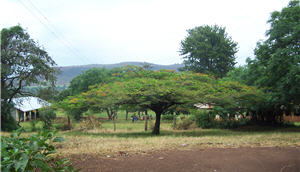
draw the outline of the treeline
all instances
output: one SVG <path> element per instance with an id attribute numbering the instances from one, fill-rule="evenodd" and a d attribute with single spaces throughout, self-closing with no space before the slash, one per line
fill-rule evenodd
<path id="1" fill-rule="evenodd" d="M 267 40 L 258 42 L 254 51 L 255 57 L 254 59 L 247 58 L 247 65 L 236 68 L 228 73 L 225 79 L 235 81 L 259 88 L 265 93 L 266 102 L 255 112 L 252 112 L 260 115 L 254 117 L 259 121 L 274 123 L 276 117 L 281 117 L 283 113 L 289 115 L 300 114 L 300 10 L 299 1 L 291 1 L 287 7 L 283 8 L 281 12 L 277 11 L 273 12 L 270 19 L 268 21 L 271 27 L 266 33 Z"/>

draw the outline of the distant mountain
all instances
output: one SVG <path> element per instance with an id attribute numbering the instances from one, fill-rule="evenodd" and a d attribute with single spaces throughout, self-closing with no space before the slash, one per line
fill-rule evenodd
<path id="1" fill-rule="evenodd" d="M 107 69 L 112 69 L 118 67 L 126 66 L 127 65 L 131 65 L 142 66 L 146 63 L 141 62 L 121 62 L 123 63 L 109 64 L 99 64 L 83 65 L 73 66 L 57 67 L 61 70 L 61 74 L 57 76 L 57 84 L 60 85 L 68 85 L 69 83 L 72 79 L 80 74 L 85 71 L 92 68 L 100 68 L 104 67 Z M 182 64 L 165 65 L 161 65 L 149 63 L 147 63 L 153 66 L 152 70 L 168 69 L 177 70 L 181 67 L 185 66 Z"/>

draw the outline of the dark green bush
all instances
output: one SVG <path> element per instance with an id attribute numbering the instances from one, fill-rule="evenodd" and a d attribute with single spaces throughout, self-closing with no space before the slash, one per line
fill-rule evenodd
<path id="1" fill-rule="evenodd" d="M 69 114 L 74 117 L 74 118 L 76 121 L 80 121 L 83 115 L 83 113 L 87 110 L 85 109 L 79 109 L 75 108 L 71 110 L 70 110 Z"/>
<path id="2" fill-rule="evenodd" d="M 230 119 L 220 121 L 218 122 L 219 128 L 230 129 L 232 129 L 247 125 L 249 124 L 249 120 L 247 119 L 243 119 L 244 118 L 240 119 L 237 120 L 235 119 L 228 120 Z"/>
<path id="3" fill-rule="evenodd" d="M 173 120 L 174 119 L 174 115 L 170 114 L 165 114 L 163 115 L 162 116 L 162 120 Z"/>
<path id="4" fill-rule="evenodd" d="M 52 127 L 53 122 L 56 118 L 56 114 L 54 109 L 50 107 L 44 107 L 46 108 L 42 108 L 40 111 L 40 118 L 41 120 L 44 124 L 43 128 L 46 129 L 51 129 Z"/>
<path id="5" fill-rule="evenodd" d="M 176 123 L 173 123 L 172 127 L 175 129 L 182 130 L 186 130 L 190 128 L 191 128 L 192 124 L 196 123 L 195 122 L 195 119 L 193 115 L 178 115 L 180 116 L 176 117 Z"/>
<path id="6" fill-rule="evenodd" d="M 56 153 L 55 147 L 53 146 L 53 142 L 60 142 L 64 139 L 60 137 L 55 137 L 55 132 L 45 131 L 40 132 L 29 137 L 20 137 L 20 136 L 24 128 L 21 128 L 14 132 L 8 137 L 1 136 L 1 171 L 4 172 L 35 171 L 57 172 L 66 171 L 71 172 L 80 170 L 75 170 L 67 159 L 55 159 L 49 155 Z"/>
<path id="7" fill-rule="evenodd" d="M 34 132 L 38 130 L 36 126 L 36 124 L 39 122 L 36 120 L 32 120 L 31 122 L 30 120 L 31 127 L 31 131 Z"/>
<path id="8" fill-rule="evenodd" d="M 208 111 L 204 110 L 201 111 L 199 110 L 195 111 L 192 113 L 194 114 L 196 123 L 198 127 L 205 128 L 212 128 L 217 127 L 217 124 L 215 120 L 215 115 L 212 113 Z"/>
<path id="9" fill-rule="evenodd" d="M 249 120 L 245 118 L 242 118 L 237 120 L 233 117 L 230 117 L 233 115 L 228 115 L 224 113 L 223 112 L 220 116 L 219 114 L 220 118 L 219 120 L 215 120 L 216 114 L 217 116 L 216 111 L 204 111 L 206 110 L 200 111 L 198 110 L 193 112 L 197 126 L 203 128 L 218 128 L 231 129 L 246 125 L 250 124 L 249 123 Z"/>
<path id="10" fill-rule="evenodd" d="M 4 101 L 2 102 L 1 103 L 1 130 L 4 131 L 9 131 L 16 130 L 18 127 L 16 120 L 12 117 L 11 113 L 12 113 L 11 111 L 13 107 L 13 105 L 12 103 L 8 103 Z"/>

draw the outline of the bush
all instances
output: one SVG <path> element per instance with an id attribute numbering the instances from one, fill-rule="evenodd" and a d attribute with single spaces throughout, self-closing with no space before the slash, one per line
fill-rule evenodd
<path id="1" fill-rule="evenodd" d="M 80 125 L 80 129 L 83 130 L 88 130 L 96 128 L 100 128 L 101 127 L 101 123 L 99 121 L 95 116 L 89 115 L 78 125 Z"/>
<path id="2" fill-rule="evenodd" d="M 61 130 L 64 131 L 73 129 L 73 127 L 70 116 L 67 116 L 67 120 L 65 121 L 61 127 Z"/>
<path id="3" fill-rule="evenodd" d="M 78 121 L 82 118 L 83 114 L 85 111 L 84 109 L 77 109 L 75 108 L 71 110 L 70 109 L 69 113 L 72 117 L 73 116 L 76 121 Z"/>
<path id="4" fill-rule="evenodd" d="M 36 123 L 37 125 L 38 121 L 36 120 L 32 120 L 31 122 L 30 120 L 31 128 L 32 133 L 33 132 L 37 131 Z"/>
<path id="5" fill-rule="evenodd" d="M 155 120 L 148 120 L 148 121 L 149 128 L 152 132 L 155 126 Z"/>
<path id="6" fill-rule="evenodd" d="M 56 117 L 56 114 L 54 109 L 50 107 L 44 107 L 46 108 L 42 108 L 40 111 L 40 116 L 41 122 L 42 120 L 44 124 L 43 128 L 46 129 L 50 129 L 52 128 L 52 124 Z"/>
<path id="7" fill-rule="evenodd" d="M 249 120 L 247 119 L 241 119 L 237 120 L 233 119 L 231 120 L 227 120 L 219 121 L 218 126 L 219 124 L 219 128 L 230 129 L 239 128 L 237 127 L 243 126 L 249 124 Z"/>
<path id="8" fill-rule="evenodd" d="M 221 114 L 221 119 L 218 121 L 215 120 L 216 115 L 216 111 L 201 111 L 197 110 L 199 111 L 194 111 L 193 114 L 194 114 L 197 126 L 203 128 L 218 128 L 231 129 L 239 127 L 245 125 L 249 124 L 249 120 L 245 118 L 242 118 L 237 120 L 234 118 L 229 118 L 228 115 Z"/>
<path id="9" fill-rule="evenodd" d="M 4 101 L 2 102 L 1 103 L 1 130 L 4 131 L 9 131 L 16 130 L 18 127 L 18 125 L 15 119 L 12 117 L 11 113 L 12 107 L 13 109 L 13 105 L 12 103 L 8 103 Z"/>
<path id="10" fill-rule="evenodd" d="M 201 111 L 197 110 L 199 111 L 194 111 L 193 114 L 194 114 L 197 126 L 203 128 L 211 128 L 216 127 L 215 115 L 209 112 L 210 111 L 203 110 L 205 111 Z"/>
<path id="11" fill-rule="evenodd" d="M 162 120 L 173 120 L 174 119 L 174 115 L 170 114 L 165 114 L 163 115 L 162 116 Z"/>
<path id="12" fill-rule="evenodd" d="M 56 152 L 53 142 L 60 142 L 64 139 L 60 137 L 55 137 L 55 132 L 45 131 L 40 132 L 37 134 L 31 135 L 29 138 L 21 137 L 20 136 L 24 128 L 21 128 L 14 132 L 8 137 L 1 137 L 1 171 L 5 172 L 16 171 L 52 171 L 56 172 L 61 171 L 67 171 L 71 172 L 80 170 L 74 170 L 74 169 L 68 159 L 55 159 L 50 156 Z"/>
<path id="13" fill-rule="evenodd" d="M 186 130 L 190 128 L 191 128 L 192 124 L 194 124 L 195 120 L 195 117 L 192 115 L 186 116 L 188 115 L 179 115 L 176 119 L 176 123 L 173 123 L 173 128 L 175 129 L 182 130 Z"/>

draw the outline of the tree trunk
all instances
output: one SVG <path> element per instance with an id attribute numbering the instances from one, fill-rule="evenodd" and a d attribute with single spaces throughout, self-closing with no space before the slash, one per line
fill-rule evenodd
<path id="1" fill-rule="evenodd" d="M 106 110 L 109 120 L 112 120 L 112 115 L 109 110 L 110 109 L 106 109 Z"/>
<path id="2" fill-rule="evenodd" d="M 141 119 L 140 115 L 140 111 L 138 111 L 138 115 L 139 119 Z"/>
<path id="3" fill-rule="evenodd" d="M 173 129 L 177 128 L 176 127 L 176 115 L 173 114 Z"/>
<path id="4" fill-rule="evenodd" d="M 71 122 L 69 114 L 68 117 L 68 129 L 71 130 Z"/>
<path id="5" fill-rule="evenodd" d="M 160 126 L 161 112 L 155 112 L 156 114 L 156 119 L 154 128 L 152 132 L 152 134 L 159 135 L 160 133 Z"/>
<path id="6" fill-rule="evenodd" d="M 113 119 L 114 131 L 116 131 L 116 126 L 115 117 L 115 113 L 112 118 L 113 118 L 112 121 Z"/>
<path id="7" fill-rule="evenodd" d="M 126 110 L 126 120 L 128 120 L 128 110 Z"/>
<path id="8" fill-rule="evenodd" d="M 146 109 L 145 114 L 145 131 L 147 131 L 148 121 L 148 114 Z"/>

